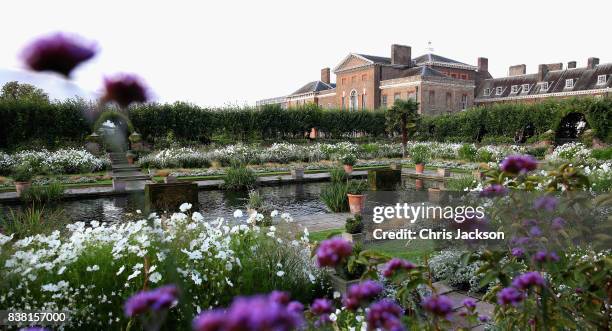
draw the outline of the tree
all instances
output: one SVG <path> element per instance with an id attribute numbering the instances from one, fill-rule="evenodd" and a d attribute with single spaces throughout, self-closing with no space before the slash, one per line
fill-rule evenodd
<path id="1" fill-rule="evenodd" d="M 406 150 L 409 132 L 415 132 L 419 118 L 418 109 L 418 103 L 412 99 L 404 100 L 399 99 L 394 101 L 394 105 L 388 109 L 385 115 L 387 130 L 391 133 L 400 130 L 402 137 L 402 153 L 403 157 L 406 157 Z"/>
<path id="2" fill-rule="evenodd" d="M 13 101 L 18 100 L 29 100 L 34 101 L 49 102 L 49 98 L 47 94 L 41 89 L 29 84 L 24 83 L 20 83 L 16 81 L 12 81 L 5 84 L 2 88 L 0 94 L 0 101 L 11 100 Z"/>

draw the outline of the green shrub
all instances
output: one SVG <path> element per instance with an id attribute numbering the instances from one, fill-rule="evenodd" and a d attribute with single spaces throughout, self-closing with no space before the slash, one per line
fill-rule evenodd
<path id="1" fill-rule="evenodd" d="M 348 165 L 352 166 L 356 164 L 357 160 L 356 156 L 353 154 L 349 154 L 346 154 L 341 157 L 341 161 L 343 165 Z"/>
<path id="2" fill-rule="evenodd" d="M 60 200 L 63 196 L 64 192 L 64 186 L 57 182 L 52 182 L 47 185 L 33 185 L 24 191 L 21 196 L 21 200 L 25 202 L 39 205 Z"/>
<path id="3" fill-rule="evenodd" d="M 346 220 L 345 227 L 345 231 L 350 234 L 354 234 L 361 233 L 364 227 L 362 216 L 358 214 L 353 217 L 347 218 Z"/>
<path id="4" fill-rule="evenodd" d="M 607 148 L 593 149 L 591 152 L 591 156 L 596 159 L 603 160 L 612 160 L 612 147 L 605 147 Z"/>
<path id="5" fill-rule="evenodd" d="M 477 152 L 478 152 L 477 148 L 472 144 L 463 144 L 458 150 L 458 155 L 460 159 L 473 162 L 476 161 Z"/>
<path id="6" fill-rule="evenodd" d="M 360 195 L 367 191 L 369 187 L 367 183 L 367 181 L 361 180 L 350 180 L 348 183 L 347 192 L 350 194 L 356 195 Z"/>
<path id="7" fill-rule="evenodd" d="M 445 182 L 445 188 L 450 191 L 463 191 L 467 188 L 470 189 L 475 187 L 476 186 L 476 182 L 473 177 L 469 176 L 463 176 L 459 177 L 453 177 L 449 179 Z"/>
<path id="8" fill-rule="evenodd" d="M 502 136 L 485 136 L 481 141 L 482 144 L 492 145 L 507 144 L 514 144 L 514 140 L 512 137 Z"/>
<path id="9" fill-rule="evenodd" d="M 227 172 L 224 178 L 223 188 L 230 190 L 242 190 L 249 189 L 255 186 L 257 179 L 256 174 L 250 169 L 243 165 L 233 165 L 228 168 Z"/>
<path id="10" fill-rule="evenodd" d="M 539 159 L 540 159 L 544 158 L 548 151 L 548 147 L 533 147 L 527 149 L 527 154 L 531 155 Z"/>
<path id="11" fill-rule="evenodd" d="M 12 178 L 17 182 L 30 182 L 34 175 L 32 168 L 25 164 L 15 166 L 12 173 Z"/>
<path id="12" fill-rule="evenodd" d="M 410 156 L 412 160 L 415 164 L 423 164 L 429 161 L 430 155 L 430 153 L 429 148 L 425 145 L 419 144 L 411 148 L 410 152 Z"/>
<path id="13" fill-rule="evenodd" d="M 478 150 L 476 156 L 476 160 L 480 162 L 491 162 L 495 161 L 495 155 L 490 151 L 483 148 L 482 148 Z"/>
<path id="14" fill-rule="evenodd" d="M 4 218 L 0 213 L 0 224 L 1 232 L 7 234 L 14 233 L 16 238 L 22 238 L 39 234 L 47 234 L 54 230 L 60 229 L 66 223 L 62 210 L 50 210 L 40 207 L 31 206 L 24 211 L 10 209 Z"/>
<path id="15" fill-rule="evenodd" d="M 343 168 L 334 168 L 330 170 L 330 179 L 332 183 L 344 183 L 348 179 L 348 175 L 346 173 Z"/>
<path id="16" fill-rule="evenodd" d="M 332 182 L 323 189 L 320 196 L 325 205 L 333 212 L 345 212 L 349 210 L 347 193 L 348 195 L 348 185 L 344 182 Z"/>

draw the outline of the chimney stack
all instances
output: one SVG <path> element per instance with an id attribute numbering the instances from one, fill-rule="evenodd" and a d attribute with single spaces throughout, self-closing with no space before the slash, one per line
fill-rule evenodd
<path id="1" fill-rule="evenodd" d="M 570 69 L 576 68 L 577 64 L 577 62 L 575 61 L 570 61 L 569 63 L 568 61 L 567 68 Z"/>
<path id="2" fill-rule="evenodd" d="M 478 63 L 478 72 L 488 72 L 488 59 L 484 57 L 479 57 L 477 61 Z"/>
<path id="3" fill-rule="evenodd" d="M 595 69 L 595 68 L 599 63 L 599 58 L 591 57 L 587 59 L 589 60 L 588 61 L 587 68 L 590 69 Z"/>
<path id="4" fill-rule="evenodd" d="M 549 71 L 562 70 L 563 70 L 563 63 L 553 63 L 551 64 L 546 64 L 547 67 Z"/>
<path id="5" fill-rule="evenodd" d="M 321 69 L 321 81 L 327 84 L 330 84 L 330 68 L 328 67 Z"/>
<path id="6" fill-rule="evenodd" d="M 548 66 L 545 64 L 540 64 L 538 67 L 538 73 L 537 77 L 539 82 L 544 81 L 544 79 L 549 70 Z"/>
<path id="7" fill-rule="evenodd" d="M 524 64 L 519 65 L 509 66 L 509 76 L 513 76 L 524 75 L 526 74 L 526 67 L 527 66 Z"/>
<path id="8" fill-rule="evenodd" d="M 391 64 L 396 65 L 405 65 L 410 66 L 412 65 L 411 52 L 411 47 L 402 45 L 393 44 L 391 47 Z"/>

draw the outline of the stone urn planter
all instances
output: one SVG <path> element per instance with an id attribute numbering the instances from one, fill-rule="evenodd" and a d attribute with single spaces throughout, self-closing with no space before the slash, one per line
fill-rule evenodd
<path id="1" fill-rule="evenodd" d="M 447 168 L 438 168 L 437 171 L 438 176 L 443 177 L 450 177 L 450 170 Z"/>
<path id="2" fill-rule="evenodd" d="M 99 143 L 95 142 L 88 141 L 85 145 L 85 149 L 90 153 L 96 155 L 100 153 L 101 147 Z"/>
<path id="3" fill-rule="evenodd" d="M 30 181 L 15 181 L 14 183 L 16 192 L 18 197 L 21 197 L 24 191 L 25 191 L 31 187 L 32 182 Z"/>
<path id="4" fill-rule="evenodd" d="M 365 207 L 365 204 L 366 196 L 362 194 L 349 194 L 351 193 L 347 194 L 350 212 L 352 214 L 362 214 L 363 211 Z"/>
<path id="5" fill-rule="evenodd" d="M 343 166 L 345 173 L 350 174 L 353 172 L 353 166 L 348 164 L 344 164 Z"/>
<path id="6" fill-rule="evenodd" d="M 136 154 L 131 152 L 127 152 L 126 155 L 126 159 L 127 157 L 128 164 L 133 165 L 135 163 L 136 155 Z"/>
<path id="7" fill-rule="evenodd" d="M 330 281 L 333 289 L 341 293 L 341 294 L 345 294 L 350 286 L 360 283 L 360 279 L 351 280 L 347 280 L 341 277 L 334 273 L 330 274 Z"/>
<path id="8" fill-rule="evenodd" d="M 415 164 L 415 170 L 417 174 L 423 174 L 424 172 L 425 164 L 423 163 L 419 163 Z"/>
<path id="9" fill-rule="evenodd" d="M 297 179 L 299 180 L 303 179 L 304 175 L 304 170 L 306 170 L 302 167 L 297 167 L 292 169 L 291 170 L 291 175 L 293 179 Z"/>

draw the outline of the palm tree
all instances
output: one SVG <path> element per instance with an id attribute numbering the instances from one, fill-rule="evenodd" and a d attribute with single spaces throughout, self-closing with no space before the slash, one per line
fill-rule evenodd
<path id="1" fill-rule="evenodd" d="M 406 158 L 406 150 L 409 131 L 414 131 L 417 125 L 419 119 L 418 108 L 419 104 L 412 99 L 404 100 L 398 99 L 394 101 L 393 106 L 386 111 L 386 122 L 387 130 L 391 133 L 401 129 L 402 139 L 402 156 Z"/>

